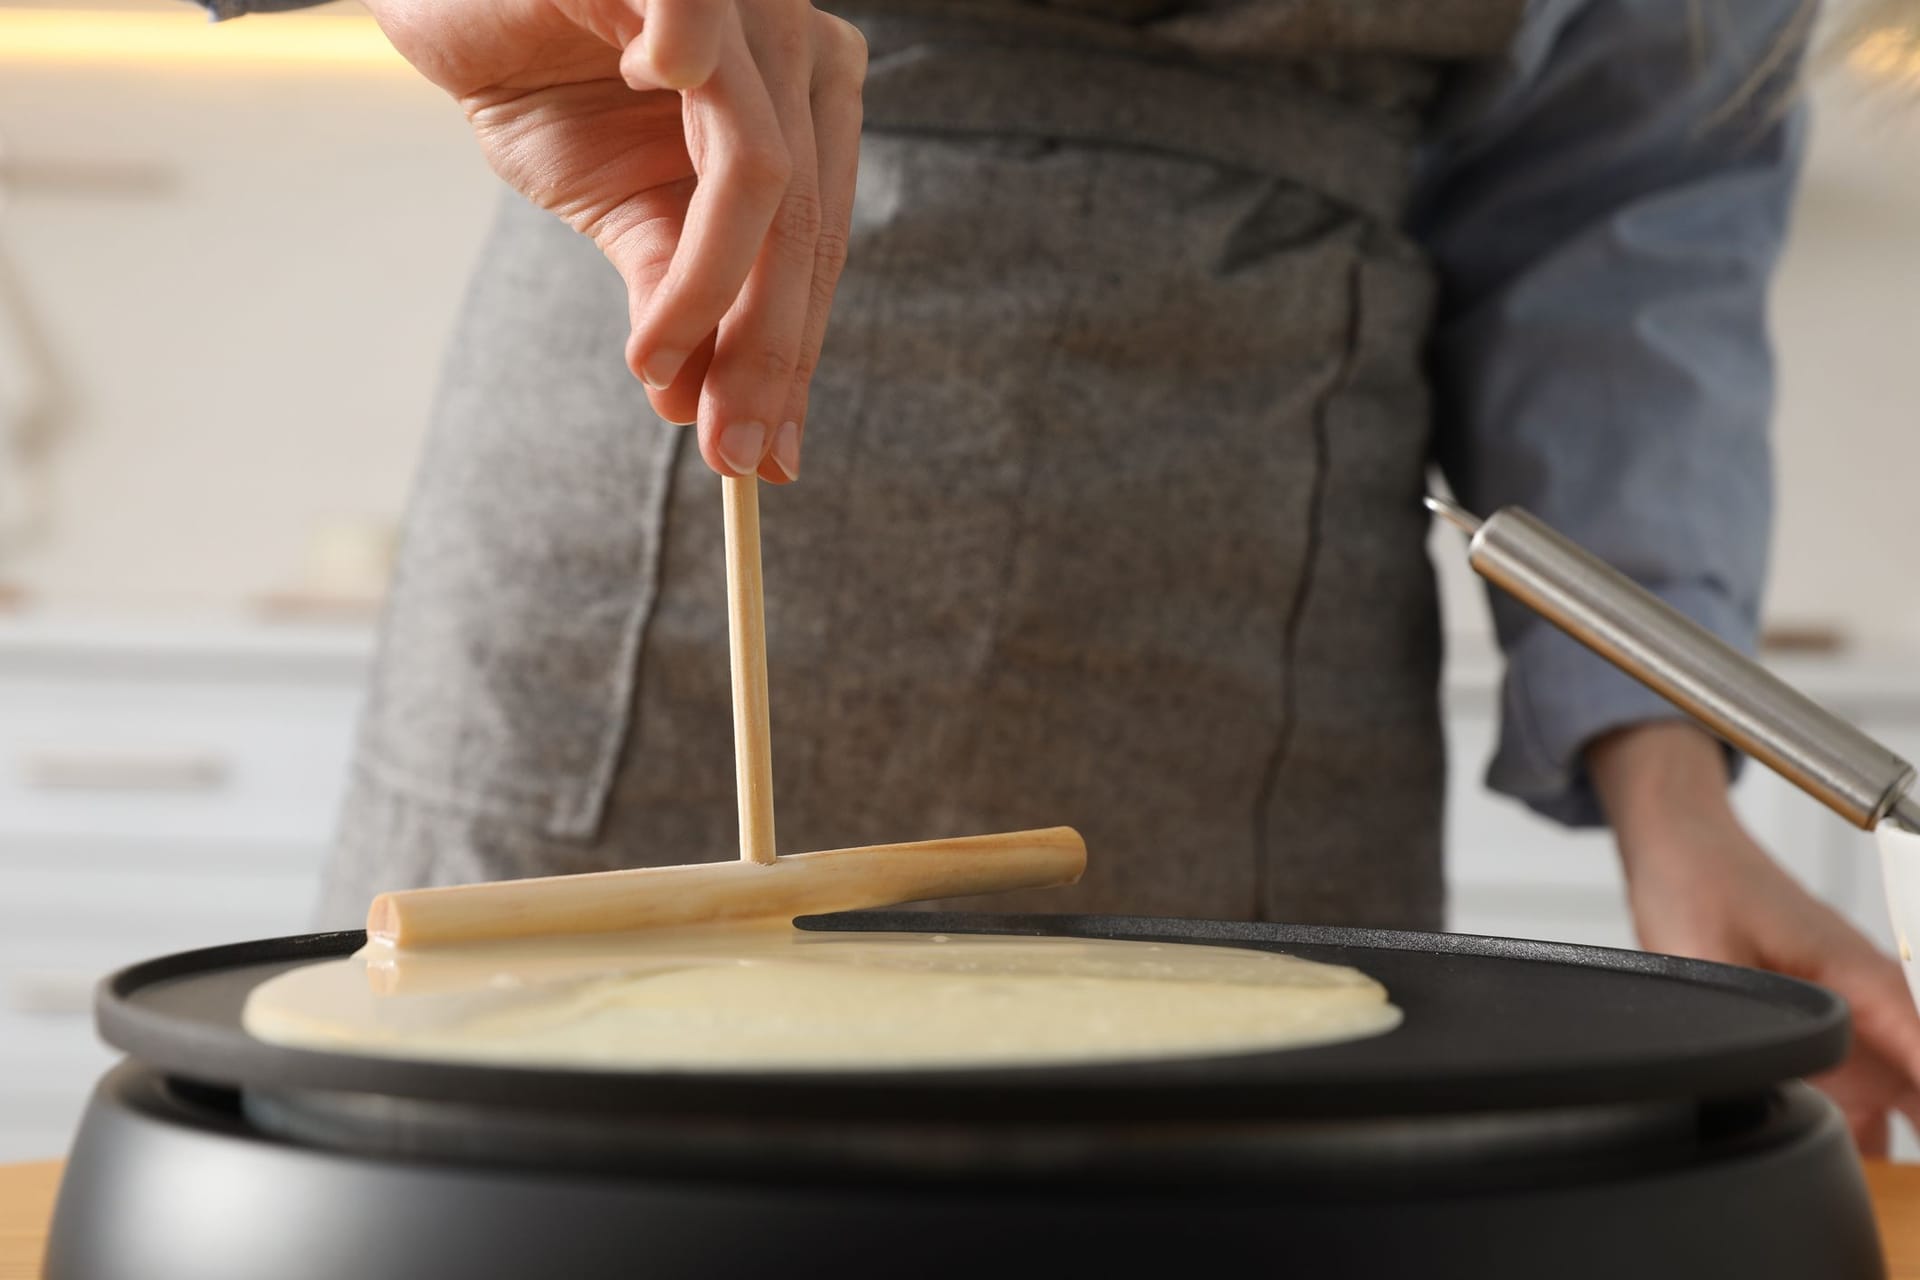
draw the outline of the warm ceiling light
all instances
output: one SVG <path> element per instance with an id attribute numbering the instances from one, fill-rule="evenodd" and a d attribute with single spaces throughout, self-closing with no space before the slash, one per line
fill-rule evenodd
<path id="1" fill-rule="evenodd" d="M 301 14 L 258 15 L 216 24 L 184 6 L 179 14 L 101 10 L 0 9 L 0 64 L 37 63 L 152 67 L 157 69 L 218 67 L 236 72 L 301 68 L 387 71 L 406 66 L 369 17 Z"/>
<path id="2" fill-rule="evenodd" d="M 1847 54 L 1847 64 L 1853 70 L 1875 81 L 1908 89 L 1920 90 L 1920 30 L 1891 26 L 1870 31 L 1859 37 Z"/>

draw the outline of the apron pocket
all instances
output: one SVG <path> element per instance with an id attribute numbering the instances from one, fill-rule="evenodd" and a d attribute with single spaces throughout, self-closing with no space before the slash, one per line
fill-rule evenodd
<path id="1" fill-rule="evenodd" d="M 419 469 L 359 750 L 359 768 L 387 789 L 437 808 L 504 819 L 550 836 L 573 839 L 593 836 L 625 741 L 640 634 L 653 601 L 665 498 L 684 431 L 659 423 L 625 366 L 626 302 L 620 279 L 594 246 L 549 215 L 512 198 L 492 232 L 451 347 L 425 455 Z"/>

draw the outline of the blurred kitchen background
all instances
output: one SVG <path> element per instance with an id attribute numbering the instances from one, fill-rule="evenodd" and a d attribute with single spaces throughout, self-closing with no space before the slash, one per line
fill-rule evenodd
<path id="1" fill-rule="evenodd" d="M 0 1160 L 58 1154 L 106 1052 L 94 1044 L 86 1012 L 90 986 L 108 968 L 150 953 L 303 929 L 339 792 L 381 592 L 448 325 L 496 196 L 458 110 L 396 60 L 365 16 L 348 6 L 209 27 L 185 4 L 89 0 L 86 7 L 0 3 Z M 1920 429 L 1920 51 L 1888 35 L 1821 69 L 1812 91 L 1823 112 L 1775 311 L 1783 370 L 1769 659 L 1779 671 L 1920 760 L 1920 592 Z M 1450 836 L 1456 929 L 1632 945 L 1607 837 L 1563 833 L 1480 791 L 1498 680 L 1481 593 L 1450 534 L 1436 537 L 1451 634 L 1447 695 L 1455 770 Z M 1751 774 L 1741 803 L 1773 849 L 1816 889 L 1884 940 L 1876 861 L 1864 838 L 1774 780 Z"/>

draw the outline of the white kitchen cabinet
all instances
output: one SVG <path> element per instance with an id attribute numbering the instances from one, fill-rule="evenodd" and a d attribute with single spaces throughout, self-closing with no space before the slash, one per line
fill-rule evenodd
<path id="1" fill-rule="evenodd" d="M 197 629 L 14 623 L 0 627 L 0 1161 L 57 1155 L 64 1150 L 91 1083 L 113 1059 L 91 1032 L 90 994 L 99 977 L 138 958 L 212 943 L 299 932 L 306 927 L 317 889 L 317 876 L 346 777 L 348 753 L 371 643 L 364 631 L 238 625 Z"/>

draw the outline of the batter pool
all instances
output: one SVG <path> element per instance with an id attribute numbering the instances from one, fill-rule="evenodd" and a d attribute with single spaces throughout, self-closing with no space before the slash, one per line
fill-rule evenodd
<path id="1" fill-rule="evenodd" d="M 528 940 L 411 952 L 373 944 L 350 958 L 307 965 L 264 981 L 247 999 L 243 1025 L 257 1038 L 281 1045 L 439 1061 L 609 1070 L 814 1071 L 1095 1064 L 1281 1050 L 1375 1036 L 1393 1029 L 1402 1016 L 1380 984 L 1353 969 L 1256 950 L 1190 944 L 989 935 L 801 931 L 783 924 Z"/>

